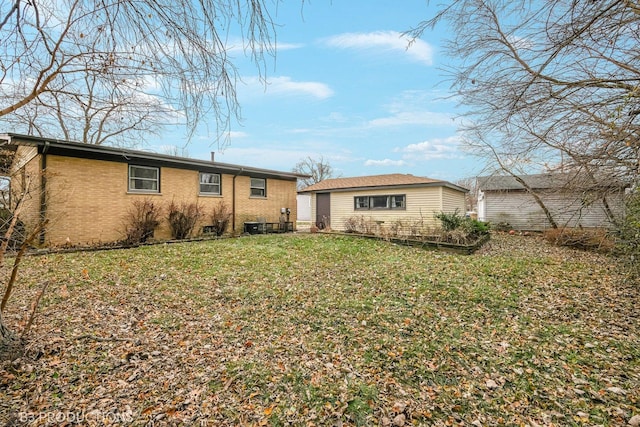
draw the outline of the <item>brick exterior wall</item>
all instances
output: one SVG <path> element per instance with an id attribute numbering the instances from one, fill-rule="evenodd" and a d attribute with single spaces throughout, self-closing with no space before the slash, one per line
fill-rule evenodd
<path id="1" fill-rule="evenodd" d="M 244 176 L 237 176 L 236 181 L 236 231 L 242 231 L 244 221 L 255 221 L 259 218 L 265 218 L 267 222 L 279 222 L 281 208 L 289 208 L 291 211 L 290 220 L 295 224 L 297 216 L 297 206 L 296 197 L 297 193 L 296 182 L 282 180 L 268 179 L 266 185 L 266 198 L 250 197 L 250 177 Z"/>
<path id="2" fill-rule="evenodd" d="M 24 197 L 23 206 L 20 215 L 20 220 L 24 222 L 28 231 L 38 223 L 40 215 L 41 172 L 40 156 L 37 155 L 37 150 L 33 147 L 18 147 L 15 155 L 13 164 L 14 168 L 11 171 L 11 198 L 12 208 L 16 209 L 16 204 L 21 197 L 26 186 L 28 185 L 26 197 Z"/>
<path id="3" fill-rule="evenodd" d="M 73 244 L 86 244 L 117 241 L 125 237 L 125 217 L 134 200 L 149 199 L 164 208 L 161 224 L 153 234 L 156 239 L 171 239 L 169 227 L 166 218 L 166 206 L 173 201 L 179 204 L 197 202 L 204 214 L 193 233 L 197 234 L 202 230 L 202 226 L 210 223 L 211 212 L 216 204 L 225 203 L 231 212 L 234 175 L 221 174 L 221 196 L 199 195 L 199 171 L 165 167 L 160 167 L 160 193 L 128 193 L 128 164 L 116 162 L 47 155 L 47 217 L 50 221 L 46 231 L 46 245 L 60 245 L 68 241 Z M 250 177 L 240 176 L 235 178 L 236 194 L 236 210 L 235 233 L 243 232 L 243 221 L 254 221 L 261 216 L 269 222 L 278 222 L 280 215 L 280 207 L 291 208 L 290 221 L 296 222 L 296 182 L 276 179 L 267 179 L 267 198 L 250 197 Z M 37 218 L 40 206 L 40 197 L 34 193 L 33 201 L 23 215 L 27 223 L 32 225 Z M 42 156 L 38 155 L 26 167 L 38 170 Z"/>

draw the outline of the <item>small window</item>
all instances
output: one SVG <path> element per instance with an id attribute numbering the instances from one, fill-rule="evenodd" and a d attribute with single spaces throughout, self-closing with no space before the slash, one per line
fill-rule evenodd
<path id="1" fill-rule="evenodd" d="M 369 197 L 367 196 L 358 196 L 356 197 L 355 198 L 355 210 L 365 210 L 369 209 Z"/>
<path id="2" fill-rule="evenodd" d="M 385 209 L 389 208 L 389 196 L 374 196 L 370 197 L 370 209 Z"/>
<path id="3" fill-rule="evenodd" d="M 221 179 L 220 174 L 204 173 L 199 173 L 199 181 L 200 193 L 202 194 L 221 195 Z"/>
<path id="4" fill-rule="evenodd" d="M 253 197 L 266 197 L 266 181 L 265 179 L 257 178 L 251 178 L 250 191 L 250 195 Z"/>
<path id="5" fill-rule="evenodd" d="M 404 209 L 406 208 L 405 203 L 405 195 L 393 195 L 395 196 L 391 196 L 391 209 Z"/>
<path id="6" fill-rule="evenodd" d="M 153 167 L 129 165 L 129 191 L 144 192 L 159 192 L 159 168 Z"/>

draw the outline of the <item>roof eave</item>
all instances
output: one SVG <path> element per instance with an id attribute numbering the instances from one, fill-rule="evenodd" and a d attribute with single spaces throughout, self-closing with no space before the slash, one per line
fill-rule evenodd
<path id="1" fill-rule="evenodd" d="M 62 152 L 66 151 L 87 155 L 79 157 L 89 157 L 97 155 L 111 156 L 115 158 L 121 158 L 125 161 L 142 160 L 155 162 L 178 166 L 187 166 L 191 169 L 204 168 L 215 168 L 236 175 L 257 175 L 288 180 L 294 180 L 307 177 L 306 175 L 252 167 L 246 166 L 173 156 L 137 150 L 132 150 L 114 147 L 102 146 L 62 140 L 9 133 L 0 134 L 0 139 L 5 141 L 0 145 L 29 145 L 38 147 L 38 151 L 56 149 Z"/>
<path id="2" fill-rule="evenodd" d="M 383 185 L 372 185 L 352 187 L 336 188 L 306 189 L 304 189 L 298 192 L 299 194 L 325 192 L 346 192 L 365 191 L 377 189 L 389 189 L 410 188 L 433 187 L 440 187 L 442 186 L 466 193 L 469 190 L 446 181 L 436 181 L 428 183 L 393 184 Z"/>

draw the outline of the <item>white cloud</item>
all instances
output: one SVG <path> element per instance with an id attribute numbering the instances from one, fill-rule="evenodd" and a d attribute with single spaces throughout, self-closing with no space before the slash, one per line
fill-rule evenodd
<path id="1" fill-rule="evenodd" d="M 398 112 L 390 116 L 381 118 L 374 119 L 368 122 L 370 127 L 385 127 L 409 125 L 423 125 L 432 126 L 436 125 L 443 126 L 450 126 L 455 125 L 455 122 L 449 114 L 426 111 L 405 111 L 401 112 Z"/>
<path id="2" fill-rule="evenodd" d="M 304 47 L 304 45 L 303 44 L 295 43 L 283 43 L 277 42 L 276 45 L 276 50 L 278 51 L 289 50 L 298 49 Z"/>
<path id="3" fill-rule="evenodd" d="M 428 65 L 433 65 L 433 50 L 431 46 L 423 40 L 417 39 L 412 42 L 409 38 L 401 33 L 394 31 L 379 31 L 368 33 L 345 33 L 330 37 L 323 41 L 328 45 L 336 48 L 363 50 L 376 53 L 385 52 L 398 52 L 406 55 L 413 60 Z"/>
<path id="4" fill-rule="evenodd" d="M 244 138 L 248 136 L 249 135 L 245 132 L 241 131 L 229 131 L 227 134 L 230 139 L 235 139 Z"/>
<path id="5" fill-rule="evenodd" d="M 250 56 L 250 50 L 251 48 L 247 45 L 246 41 L 239 37 L 235 37 L 229 38 L 224 42 L 225 49 L 227 54 L 236 53 L 242 53 L 246 56 Z M 297 49 L 304 47 L 304 44 L 296 43 L 274 42 L 271 46 L 263 45 L 256 45 L 256 49 L 262 49 L 266 51 L 269 48 L 273 49 L 274 48 L 278 51 L 290 50 Z"/>
<path id="6" fill-rule="evenodd" d="M 401 148 L 397 148 L 393 151 L 404 153 L 403 158 L 407 159 L 422 160 L 449 159 L 460 158 L 461 156 L 459 149 L 460 138 L 456 136 L 452 136 L 444 139 L 440 138 L 429 140 L 414 144 L 411 144 Z"/>
<path id="7" fill-rule="evenodd" d="M 325 99 L 331 97 L 334 93 L 327 84 L 316 82 L 300 82 L 294 81 L 289 77 L 278 77 L 270 79 L 267 83 L 267 93 L 289 94 L 294 93 L 310 95 L 318 99 Z"/>
<path id="8" fill-rule="evenodd" d="M 393 167 L 405 166 L 407 163 L 403 160 L 393 160 L 389 159 L 379 160 L 372 160 L 370 159 L 365 161 L 364 165 L 367 166 L 395 166 Z"/>
<path id="9" fill-rule="evenodd" d="M 532 40 L 531 39 L 519 37 L 520 36 L 510 35 L 512 36 L 508 36 L 508 40 L 516 49 L 527 50 L 532 50 L 534 46 L 534 44 Z"/>
<path id="10" fill-rule="evenodd" d="M 329 98 L 334 94 L 333 90 L 327 85 L 321 82 L 305 81 L 295 81 L 286 76 L 280 76 L 267 79 L 266 86 L 263 81 L 257 77 L 252 77 L 244 79 L 245 84 L 252 92 L 261 91 L 267 94 L 293 96 L 309 96 L 321 100 Z"/>
<path id="11" fill-rule="evenodd" d="M 339 112 L 332 112 L 326 116 L 322 117 L 319 118 L 320 121 L 334 123 L 347 123 L 349 120 L 349 118 L 343 114 Z"/>

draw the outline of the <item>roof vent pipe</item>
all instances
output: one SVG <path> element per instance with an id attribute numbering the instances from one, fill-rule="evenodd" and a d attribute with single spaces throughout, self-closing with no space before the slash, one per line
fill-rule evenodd
<path id="1" fill-rule="evenodd" d="M 215 162 L 215 153 L 213 150 L 211 153 L 211 162 Z"/>

